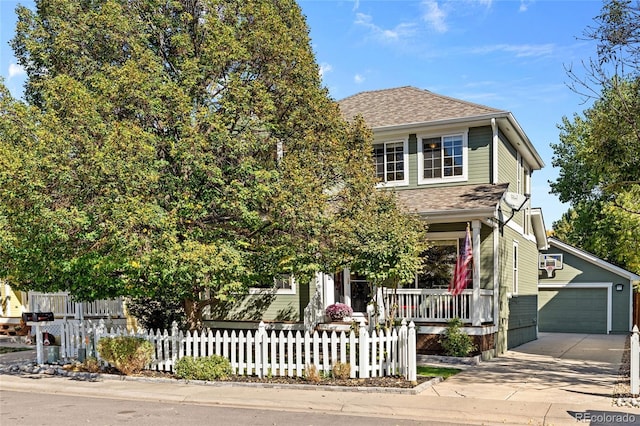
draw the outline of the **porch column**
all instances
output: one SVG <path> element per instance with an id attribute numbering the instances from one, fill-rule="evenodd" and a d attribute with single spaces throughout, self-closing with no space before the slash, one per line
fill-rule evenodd
<path id="1" fill-rule="evenodd" d="M 322 273 L 322 277 L 324 300 L 324 308 L 330 305 L 335 303 L 335 289 L 333 275 Z"/>
<path id="2" fill-rule="evenodd" d="M 473 241 L 472 245 L 473 255 L 473 283 L 472 306 L 472 326 L 481 326 L 481 312 L 480 281 L 480 229 L 481 225 L 479 220 L 472 220 L 472 235 Z"/>

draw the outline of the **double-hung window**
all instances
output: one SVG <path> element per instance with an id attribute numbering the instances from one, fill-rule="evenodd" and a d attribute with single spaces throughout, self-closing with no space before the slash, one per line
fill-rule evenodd
<path id="1" fill-rule="evenodd" d="M 466 133 L 439 136 L 418 137 L 418 173 L 419 183 L 424 184 L 451 181 L 462 181 L 467 179 L 467 137 Z"/>
<path id="2" fill-rule="evenodd" d="M 394 141 L 375 144 L 373 150 L 373 155 L 377 178 L 378 178 L 383 186 L 406 185 L 408 182 L 408 162 L 407 141 Z"/>

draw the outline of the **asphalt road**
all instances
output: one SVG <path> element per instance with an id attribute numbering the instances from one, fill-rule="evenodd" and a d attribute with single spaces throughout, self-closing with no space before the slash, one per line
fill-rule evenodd
<path id="1" fill-rule="evenodd" d="M 308 411 L 304 412 L 296 412 L 185 404 L 180 404 L 83 397 L 36 393 L 35 388 L 33 393 L 6 391 L 0 391 L 0 424 L 4 426 L 25 425 L 33 426 L 116 425 L 154 426 L 169 425 L 173 426 L 188 425 L 256 425 L 305 425 L 322 426 L 347 425 L 351 426 L 422 425 L 436 425 L 445 426 L 453 424 L 424 421 L 398 420 L 387 418 L 351 416 Z"/>

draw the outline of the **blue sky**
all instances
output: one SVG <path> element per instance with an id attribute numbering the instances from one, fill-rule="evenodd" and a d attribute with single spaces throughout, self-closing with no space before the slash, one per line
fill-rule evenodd
<path id="1" fill-rule="evenodd" d="M 602 1 L 487 0 L 413 1 L 372 1 L 298 0 L 307 19 L 314 51 L 323 76 L 323 80 L 333 98 L 340 99 L 362 91 L 410 85 L 445 95 L 511 111 L 531 140 L 545 162 L 546 168 L 533 174 L 532 205 L 542 207 L 547 229 L 568 209 L 549 193 L 548 180 L 554 180 L 559 172 L 551 167 L 552 151 L 549 144 L 558 142 L 558 125 L 563 117 L 582 112 L 586 107 L 582 98 L 567 88 L 568 78 L 564 68 L 571 66 L 580 71 L 582 62 L 595 55 L 595 44 L 584 40 L 583 33 L 601 11 Z M 13 11 L 18 3 L 32 7 L 32 1 L 0 0 L 0 74 L 15 97 L 21 96 L 25 73 L 17 66 L 8 42 L 15 32 L 15 15 Z"/>

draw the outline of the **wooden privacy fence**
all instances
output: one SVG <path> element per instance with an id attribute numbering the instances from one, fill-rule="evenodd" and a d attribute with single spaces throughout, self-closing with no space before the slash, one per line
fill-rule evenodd
<path id="1" fill-rule="evenodd" d="M 141 337 L 151 342 L 155 347 L 155 355 L 149 369 L 172 372 L 178 359 L 188 356 L 195 358 L 217 355 L 223 356 L 230 361 L 234 374 L 241 375 L 302 377 L 309 366 L 315 366 L 318 372 L 329 373 L 336 362 L 350 363 L 350 378 L 362 378 L 400 375 L 411 381 L 416 381 L 416 331 L 413 321 L 408 326 L 404 320 L 401 326 L 388 331 L 370 332 L 364 324 L 356 331 L 335 333 L 268 331 L 262 321 L 257 330 L 205 330 L 200 333 L 179 331 L 175 323 L 171 330 L 130 332 L 122 328 L 108 330 L 101 319 L 98 324 L 79 321 L 66 321 L 61 324 L 61 357 L 66 358 L 77 358 L 80 353 L 99 357 L 95 350 L 101 338 L 125 335 Z"/>

